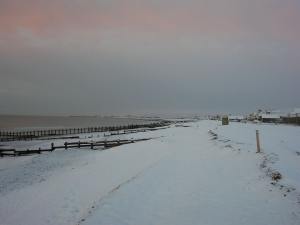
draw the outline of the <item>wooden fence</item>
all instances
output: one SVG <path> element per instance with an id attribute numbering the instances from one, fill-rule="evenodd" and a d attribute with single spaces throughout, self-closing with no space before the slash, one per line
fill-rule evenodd
<path id="1" fill-rule="evenodd" d="M 30 140 L 43 137 L 66 135 L 76 134 L 87 133 L 101 132 L 114 131 L 126 130 L 142 128 L 152 128 L 164 126 L 169 123 L 164 121 L 162 122 L 146 124 L 119 126 L 99 127 L 76 128 L 58 129 L 41 130 L 23 131 L 18 131 L 14 132 L 10 131 L 0 131 L 0 141 L 2 142 L 6 141 L 25 140 Z"/>
<path id="2" fill-rule="evenodd" d="M 57 149 L 64 149 L 66 150 L 72 148 L 86 148 L 94 150 L 101 148 L 100 150 L 103 150 L 122 145 L 127 144 L 133 143 L 150 140 L 152 138 L 146 138 L 142 139 L 121 140 L 106 141 L 88 142 L 79 142 L 81 141 L 75 142 L 66 142 L 62 145 L 55 146 L 52 142 L 50 147 L 46 149 L 40 149 L 42 148 L 36 149 L 17 150 L 15 149 L 0 149 L 0 157 L 7 156 L 19 156 L 36 154 L 40 154 L 43 152 L 51 152 Z"/>
<path id="3" fill-rule="evenodd" d="M 298 115 L 294 117 L 282 117 L 282 121 L 283 123 L 292 124 L 300 125 L 300 115 Z"/>

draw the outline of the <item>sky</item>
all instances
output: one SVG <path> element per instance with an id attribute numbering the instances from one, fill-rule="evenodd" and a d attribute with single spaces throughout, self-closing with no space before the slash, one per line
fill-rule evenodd
<path id="1" fill-rule="evenodd" d="M 276 109 L 300 107 L 300 0 L 123 0 L 0 0 L 0 114 L 40 114 L 47 115 L 82 114 L 86 115 L 97 114 L 194 112 L 250 112 L 259 108 Z"/>

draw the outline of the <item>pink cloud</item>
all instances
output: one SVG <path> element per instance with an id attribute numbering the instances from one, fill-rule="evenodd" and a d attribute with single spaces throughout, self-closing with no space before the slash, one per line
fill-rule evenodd
<path id="1" fill-rule="evenodd" d="M 296 41 L 300 39 L 300 29 L 297 23 L 300 19 L 300 11 L 298 5 L 290 3 L 283 6 L 266 8 L 260 11 L 258 3 L 248 13 L 243 4 L 234 7 L 218 8 L 217 4 L 209 5 L 200 2 L 191 4 L 186 3 L 186 7 L 169 6 L 155 7 L 146 3 L 131 1 L 122 1 L 117 4 L 105 4 L 81 2 L 74 3 L 71 1 L 28 1 L 26 6 L 24 2 L 12 1 L 15 4 L 4 1 L 3 6 L 0 6 L 0 33 L 14 33 L 20 29 L 26 29 L 39 36 L 63 35 L 67 32 L 77 31 L 88 32 L 107 30 L 125 29 L 134 32 L 154 32 L 159 35 L 189 34 L 219 37 L 227 36 L 234 37 L 246 36 L 250 35 L 283 40 L 292 40 Z"/>

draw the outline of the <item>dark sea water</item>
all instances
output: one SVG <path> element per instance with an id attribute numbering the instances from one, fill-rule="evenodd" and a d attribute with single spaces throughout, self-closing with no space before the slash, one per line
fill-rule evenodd
<path id="1" fill-rule="evenodd" d="M 74 128 L 89 127 L 112 126 L 117 126 L 133 124 L 141 124 L 150 123 L 153 121 L 139 119 L 129 118 L 110 117 L 92 116 L 28 116 L 0 115 L 0 130 L 5 131 L 12 131 L 33 130 L 65 128 Z"/>

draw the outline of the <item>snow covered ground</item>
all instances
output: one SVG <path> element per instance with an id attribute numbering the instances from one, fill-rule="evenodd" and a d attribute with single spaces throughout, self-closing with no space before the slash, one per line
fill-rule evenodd
<path id="1" fill-rule="evenodd" d="M 254 124 L 232 123 L 229 126 L 216 126 L 215 131 L 219 137 L 219 142 L 223 143 L 224 146 L 242 150 L 252 151 L 252 152 L 256 150 L 255 132 L 259 129 L 260 137 L 260 141 L 263 154 L 262 154 L 264 166 L 267 167 L 261 169 L 279 171 L 283 176 L 281 183 L 287 185 L 292 189 L 296 188 L 300 191 L 300 140 L 300 126 L 265 124 Z"/>
<path id="2" fill-rule="evenodd" d="M 96 151 L 85 149 L 62 150 L 39 155 L 10 158 L 0 158 L 0 225 L 7 225 L 72 225 L 79 224 L 86 225 L 103 224 L 107 225 L 174 224 L 188 225 L 203 224 L 279 224 L 300 224 L 299 181 L 300 157 L 297 153 L 300 149 L 300 127 L 277 125 L 258 125 L 238 123 L 232 123 L 228 126 L 220 126 L 220 122 L 212 121 L 201 121 L 194 123 L 188 123 L 189 127 L 172 126 L 168 129 L 151 132 L 123 135 L 118 138 L 127 138 L 156 137 L 151 140 L 117 147 L 104 151 Z M 266 174 L 267 168 L 278 170 L 284 178 L 275 184 Z M 260 129 L 263 154 L 255 154 L 255 129 Z M 27 142 L 25 146 L 49 146 L 49 141 Z M 100 134 L 93 134 L 91 139 L 104 139 Z M 211 137 L 210 130 L 217 134 L 217 138 Z M 22 147 L 25 142 L 12 145 Z"/>

